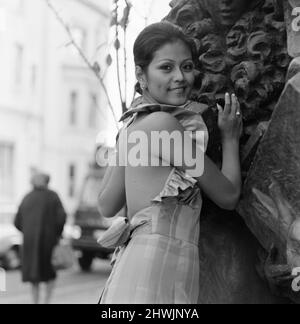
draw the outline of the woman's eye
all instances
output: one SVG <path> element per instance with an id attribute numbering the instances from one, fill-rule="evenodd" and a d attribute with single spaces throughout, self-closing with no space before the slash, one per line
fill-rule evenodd
<path id="1" fill-rule="evenodd" d="M 194 65 L 192 64 L 186 64 L 185 66 L 184 64 L 184 68 L 183 66 L 184 70 L 188 71 L 192 71 L 194 69 Z"/>
<path id="2" fill-rule="evenodd" d="M 171 71 L 172 70 L 172 66 L 168 65 L 165 65 L 161 66 L 161 69 L 165 71 Z"/>

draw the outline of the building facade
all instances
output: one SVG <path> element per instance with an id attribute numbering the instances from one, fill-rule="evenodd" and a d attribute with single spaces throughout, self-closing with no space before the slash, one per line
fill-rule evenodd
<path id="1" fill-rule="evenodd" d="M 80 187 L 94 154 L 96 137 L 100 130 L 105 130 L 110 121 L 106 99 L 98 81 L 71 44 L 67 33 L 45 0 L 0 0 L 0 162 L 0 216 L 2 220 L 13 215 L 24 194 L 30 190 L 30 174 L 36 169 L 44 171 L 51 175 L 51 187 L 59 193 L 70 215 L 77 206 Z M 105 60 L 106 55 L 105 51 L 110 21 L 110 0 L 93 1 L 89 0 L 53 0 L 51 2 L 70 29 L 74 39 L 91 62 L 97 61 L 101 66 Z"/>

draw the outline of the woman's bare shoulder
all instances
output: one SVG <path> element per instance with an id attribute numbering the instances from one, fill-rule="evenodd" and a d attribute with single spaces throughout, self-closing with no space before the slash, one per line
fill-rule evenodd
<path id="1" fill-rule="evenodd" d="M 139 126 L 142 129 L 146 131 L 151 131 L 155 130 L 159 131 L 162 130 L 171 131 L 178 130 L 182 130 L 182 126 L 176 117 L 175 117 L 169 113 L 161 111 L 157 111 L 147 115 L 140 121 Z"/>

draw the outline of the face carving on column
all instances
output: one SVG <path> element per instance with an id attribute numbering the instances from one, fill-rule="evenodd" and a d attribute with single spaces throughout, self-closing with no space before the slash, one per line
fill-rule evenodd
<path id="1" fill-rule="evenodd" d="M 209 13 L 211 17 L 215 22 L 216 24 L 226 28 L 229 28 L 233 26 L 247 9 L 251 0 L 201 0 L 205 8 Z"/>

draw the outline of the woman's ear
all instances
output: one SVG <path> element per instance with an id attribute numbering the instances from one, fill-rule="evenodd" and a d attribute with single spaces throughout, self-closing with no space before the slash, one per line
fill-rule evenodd
<path id="1" fill-rule="evenodd" d="M 140 85 L 145 84 L 146 84 L 145 74 L 143 70 L 140 66 L 137 65 L 135 68 L 136 79 L 137 79 L 140 84 Z"/>

